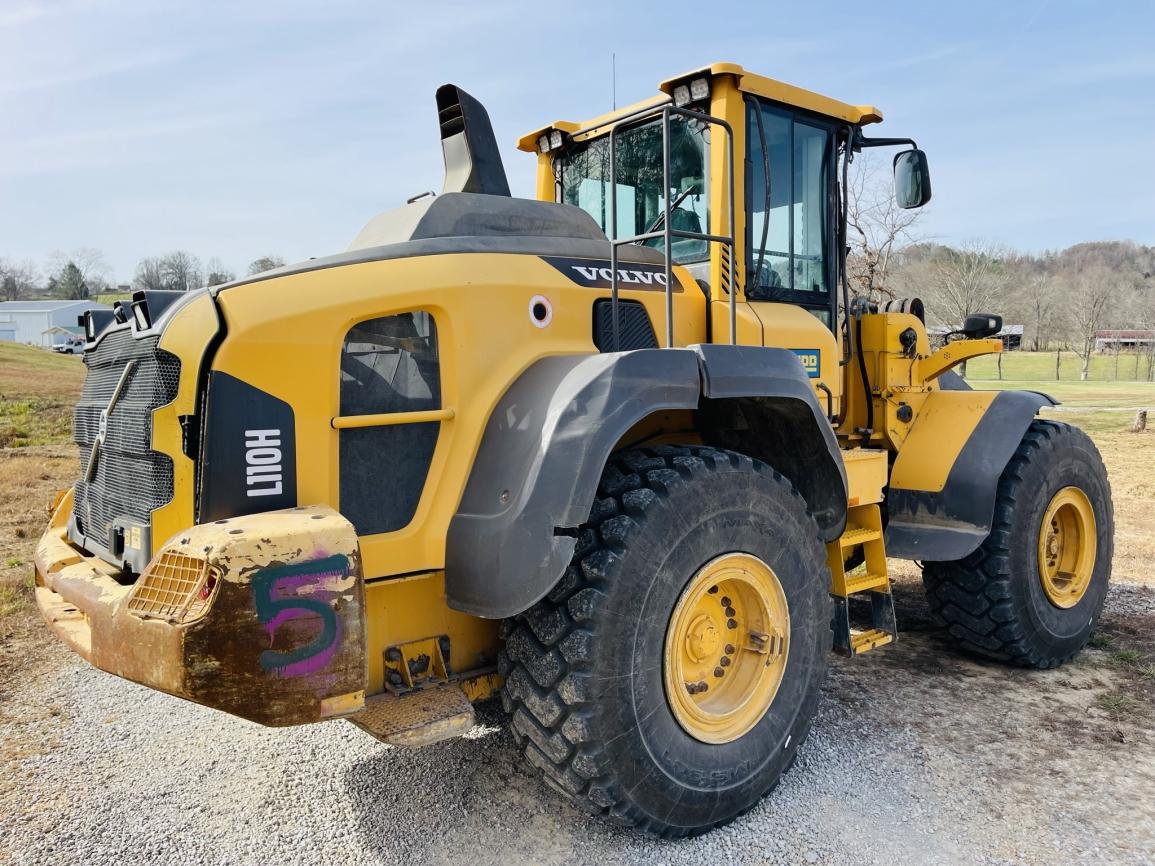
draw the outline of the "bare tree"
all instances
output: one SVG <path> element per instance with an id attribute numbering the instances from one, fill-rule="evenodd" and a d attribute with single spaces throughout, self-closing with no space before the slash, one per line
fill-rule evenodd
<path id="1" fill-rule="evenodd" d="M 16 262 L 0 259 L 0 299 L 11 301 L 29 298 L 35 294 L 39 288 L 37 267 L 34 262 L 27 260 Z"/>
<path id="2" fill-rule="evenodd" d="M 932 264 L 929 288 L 936 303 L 935 308 L 946 325 L 960 325 L 970 313 L 988 311 L 998 305 L 1011 279 L 1011 272 L 1006 261 L 1006 253 L 1000 247 L 980 242 L 970 242 L 957 249 L 945 248 Z"/>
<path id="3" fill-rule="evenodd" d="M 1071 347 L 1081 360 L 1080 380 L 1087 380 L 1089 372 L 1089 361 L 1096 344 L 1096 332 L 1106 326 L 1112 302 L 1117 293 L 1117 276 L 1105 268 L 1093 267 L 1079 272 L 1070 280 L 1066 307 L 1070 330 Z"/>
<path id="4" fill-rule="evenodd" d="M 249 275 L 253 275 L 280 267 L 285 264 L 285 260 L 278 256 L 263 256 L 250 263 L 248 270 Z"/>
<path id="5" fill-rule="evenodd" d="M 195 256 L 185 251 L 178 250 L 159 257 L 148 257 L 139 261 L 134 277 L 134 287 L 141 290 L 187 291 L 201 287 L 204 283 L 200 260 Z"/>
<path id="6" fill-rule="evenodd" d="M 902 246 L 917 242 L 916 225 L 925 212 L 921 209 L 904 210 L 898 207 L 894 197 L 892 181 L 877 157 L 860 154 L 853 165 L 849 181 L 847 208 L 847 240 L 851 249 L 847 263 L 848 277 L 853 292 L 877 300 L 884 297 L 892 298 L 896 295 L 891 285 L 891 269 L 896 255 Z"/>
<path id="7" fill-rule="evenodd" d="M 1045 274 L 1040 274 L 1025 278 L 1020 297 L 1021 305 L 1032 329 L 1033 351 L 1040 351 L 1048 344 L 1053 333 L 1060 320 L 1061 300 L 1054 281 Z"/>
<path id="8" fill-rule="evenodd" d="M 210 286 L 218 285 L 230 282 L 236 279 L 236 274 L 229 270 L 217 256 L 209 259 L 206 265 L 206 270 L 205 285 Z"/>
<path id="9" fill-rule="evenodd" d="M 159 258 L 153 257 L 146 257 L 138 263 L 133 280 L 133 287 L 138 290 L 164 290 L 166 286 L 164 272 Z"/>
<path id="10" fill-rule="evenodd" d="M 167 286 L 170 290 L 187 291 L 201 287 L 204 283 L 200 260 L 195 256 L 185 251 L 177 250 L 160 257 L 160 265 Z"/>

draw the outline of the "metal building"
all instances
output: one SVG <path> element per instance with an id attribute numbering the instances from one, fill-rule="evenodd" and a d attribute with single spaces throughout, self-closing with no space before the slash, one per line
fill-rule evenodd
<path id="1" fill-rule="evenodd" d="M 87 300 L 24 300 L 0 302 L 0 341 L 12 342 L 47 347 L 67 342 L 67 333 L 57 329 L 65 329 L 76 326 L 78 317 L 90 309 L 110 309 L 105 305 Z"/>

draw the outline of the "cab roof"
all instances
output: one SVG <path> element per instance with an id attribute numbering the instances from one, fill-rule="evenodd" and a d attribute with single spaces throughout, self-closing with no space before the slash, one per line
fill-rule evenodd
<path id="1" fill-rule="evenodd" d="M 521 151 L 536 152 L 538 139 L 542 133 L 555 129 L 570 133 L 593 126 L 605 124 L 620 116 L 624 116 L 643 108 L 661 104 L 668 101 L 675 85 L 705 75 L 713 78 L 728 74 L 735 78 L 739 90 L 829 117 L 860 125 L 882 121 L 882 111 L 871 105 L 854 105 L 830 98 L 787 83 L 749 72 L 739 64 L 719 62 L 692 70 L 665 80 L 659 84 L 660 94 L 580 123 L 571 121 L 560 120 L 522 136 L 516 144 Z"/>

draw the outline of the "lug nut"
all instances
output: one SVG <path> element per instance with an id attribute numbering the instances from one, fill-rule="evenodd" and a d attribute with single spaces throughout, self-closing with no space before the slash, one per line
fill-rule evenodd
<path id="1" fill-rule="evenodd" d="M 698 690 L 698 685 L 695 683 L 686 683 L 685 687 L 688 693 L 692 695 L 696 694 Z"/>
<path id="2" fill-rule="evenodd" d="M 719 664 L 723 667 L 727 667 L 731 665 L 731 660 L 728 656 L 723 656 L 720 660 Z"/>
<path id="3" fill-rule="evenodd" d="M 733 618 L 736 612 L 734 608 L 730 606 L 726 606 L 725 613 L 727 617 Z"/>
<path id="4" fill-rule="evenodd" d="M 708 590 L 708 594 L 715 594 L 718 592 L 718 588 L 716 585 L 711 587 Z"/>
<path id="5" fill-rule="evenodd" d="M 697 690 L 699 693 L 704 692 L 708 690 L 708 684 L 704 681 L 700 681 L 697 685 Z"/>
<path id="6" fill-rule="evenodd" d="M 714 676 L 719 678 L 723 676 L 725 672 L 723 668 L 719 666 L 714 669 Z"/>
<path id="7" fill-rule="evenodd" d="M 728 655 L 732 655 L 735 651 L 735 646 L 731 644 L 726 644 L 724 651 Z"/>
<path id="8" fill-rule="evenodd" d="M 727 629 L 736 629 L 737 623 L 735 619 L 732 618 L 727 620 Z"/>
<path id="9" fill-rule="evenodd" d="M 723 607 L 729 608 L 731 604 L 731 600 L 727 595 L 721 598 L 721 603 Z"/>

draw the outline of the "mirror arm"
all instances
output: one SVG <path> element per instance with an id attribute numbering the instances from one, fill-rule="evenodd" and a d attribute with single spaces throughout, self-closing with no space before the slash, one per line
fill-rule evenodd
<path id="1" fill-rule="evenodd" d="M 917 144 L 912 138 L 869 138 L 862 135 L 860 130 L 856 130 L 854 145 L 856 151 L 862 148 L 898 146 L 903 145 L 910 145 L 912 148 L 917 149 Z"/>

